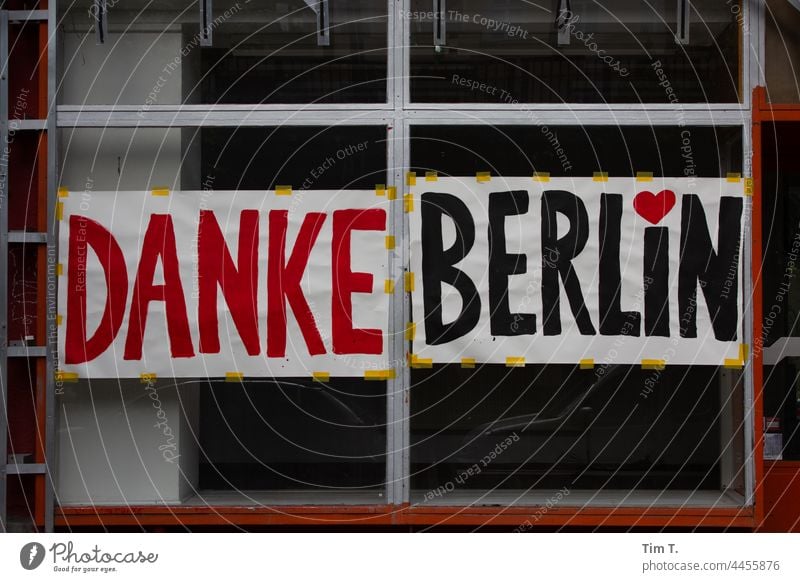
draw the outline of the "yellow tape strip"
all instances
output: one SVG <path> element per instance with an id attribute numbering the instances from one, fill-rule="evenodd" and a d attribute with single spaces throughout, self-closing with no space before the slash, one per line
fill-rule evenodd
<path id="1" fill-rule="evenodd" d="M 636 175 L 636 181 L 639 182 L 649 182 L 653 181 L 653 172 L 637 172 Z"/>
<path id="2" fill-rule="evenodd" d="M 539 182 L 549 182 L 550 180 L 550 173 L 548 172 L 535 172 L 533 175 L 533 180 Z"/>
<path id="3" fill-rule="evenodd" d="M 406 179 L 406 184 L 410 186 L 416 185 L 416 172 L 407 172 Z"/>
<path id="4" fill-rule="evenodd" d="M 741 179 L 741 174 L 739 173 L 727 173 L 727 182 L 734 183 L 738 183 Z"/>
<path id="5" fill-rule="evenodd" d="M 375 192 L 377 196 L 385 196 L 386 194 L 386 185 L 384 184 L 377 184 L 375 187 Z"/>
<path id="6" fill-rule="evenodd" d="M 491 173 L 487 171 L 483 171 L 479 172 L 476 172 L 476 179 L 478 183 L 489 182 L 491 179 Z"/>
<path id="7" fill-rule="evenodd" d="M 744 183 L 744 195 L 747 196 L 752 196 L 754 191 L 754 186 L 753 179 L 751 178 L 745 178 Z"/>
<path id="8" fill-rule="evenodd" d="M 395 284 L 394 280 L 390 279 L 386 279 L 384 282 L 384 293 L 389 294 L 390 294 L 394 293 L 395 285 Z"/>
<path id="9" fill-rule="evenodd" d="M 414 292 L 415 288 L 415 276 L 413 272 L 405 272 L 404 287 L 405 292 Z"/>
<path id="10" fill-rule="evenodd" d="M 422 359 L 417 357 L 416 355 L 412 354 L 410 358 L 410 367 L 415 369 L 426 368 L 432 368 L 433 364 L 432 359 Z"/>
<path id="11" fill-rule="evenodd" d="M 396 244 L 395 237 L 391 235 L 389 235 L 385 237 L 385 248 L 388 250 L 392 250 L 396 248 Z"/>
<path id="12" fill-rule="evenodd" d="M 525 367 L 525 357 L 506 357 L 506 367 Z"/>
<path id="13" fill-rule="evenodd" d="M 749 347 L 747 344 L 740 344 L 739 349 L 739 355 L 738 359 L 725 359 L 723 366 L 730 369 L 742 369 L 744 366 L 748 357 Z"/>
<path id="14" fill-rule="evenodd" d="M 387 370 L 369 370 L 365 371 L 364 376 L 365 380 L 386 380 L 395 378 L 395 369 L 389 369 Z"/>
<path id="15" fill-rule="evenodd" d="M 63 321 L 63 319 L 62 315 L 58 314 L 56 316 L 56 320 L 57 326 L 58 326 L 62 325 Z"/>
<path id="16" fill-rule="evenodd" d="M 144 384 L 150 384 L 156 381 L 157 379 L 157 374 L 153 373 L 143 373 L 141 374 L 140 375 L 140 382 Z"/>
<path id="17" fill-rule="evenodd" d="M 55 211 L 56 219 L 60 221 L 63 220 L 63 202 L 57 202 Z"/>
<path id="18" fill-rule="evenodd" d="M 661 370 L 665 369 L 666 365 L 666 361 L 657 359 L 642 359 L 641 362 L 641 368 L 648 370 Z"/>
<path id="19" fill-rule="evenodd" d="M 58 276 L 62 276 L 63 274 L 63 265 L 62 263 L 58 263 L 56 267 L 56 275 Z"/>
<path id="20" fill-rule="evenodd" d="M 55 378 L 56 382 L 78 382 L 79 376 L 77 373 L 73 372 L 55 371 Z"/>
<path id="21" fill-rule="evenodd" d="M 225 382 L 242 382 L 244 378 L 244 374 L 240 372 L 226 372 L 225 377 Z"/>
<path id="22" fill-rule="evenodd" d="M 475 368 L 476 362 L 475 358 L 462 358 L 461 361 L 461 367 L 464 368 Z"/>
<path id="23" fill-rule="evenodd" d="M 330 378 L 330 373 L 328 372 L 313 372 L 312 377 L 314 382 L 329 382 Z"/>
<path id="24" fill-rule="evenodd" d="M 158 187 L 160 188 L 155 188 L 151 189 L 151 195 L 154 196 L 161 196 L 159 197 L 169 196 L 170 192 L 169 188 L 163 187 Z"/>
<path id="25" fill-rule="evenodd" d="M 279 196 L 288 196 L 292 194 L 292 185 L 277 185 L 275 189 L 275 194 Z"/>
<path id="26" fill-rule="evenodd" d="M 580 369 L 593 369 L 595 364 L 593 359 L 581 359 L 579 362 Z"/>
<path id="27" fill-rule="evenodd" d="M 387 190 L 389 200 L 396 200 L 397 196 L 397 191 L 396 187 L 392 186 L 389 186 Z"/>
<path id="28" fill-rule="evenodd" d="M 593 181 L 600 182 L 604 182 L 608 181 L 608 173 L 606 172 L 594 172 L 593 175 Z"/>
<path id="29" fill-rule="evenodd" d="M 405 334 L 405 341 L 412 341 L 415 339 L 416 329 L 416 324 L 413 322 L 409 322 L 406 327 Z"/>
<path id="30" fill-rule="evenodd" d="M 412 194 L 406 194 L 404 197 L 404 212 L 408 213 L 413 212 L 414 208 L 414 199 Z"/>
<path id="31" fill-rule="evenodd" d="M 58 197 L 61 198 L 65 198 L 69 196 L 69 190 L 65 187 L 59 187 L 57 193 L 58 191 Z"/>
<path id="32" fill-rule="evenodd" d="M 436 171 L 429 171 L 425 173 L 425 180 L 429 182 L 434 182 L 438 180 L 438 175 Z"/>

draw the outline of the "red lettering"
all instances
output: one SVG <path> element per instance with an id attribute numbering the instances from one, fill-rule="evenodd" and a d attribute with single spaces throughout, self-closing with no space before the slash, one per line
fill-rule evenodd
<path id="1" fill-rule="evenodd" d="M 166 321 L 172 357 L 193 357 L 194 353 L 188 322 L 187 310 L 180 277 L 174 229 L 172 219 L 170 215 L 152 214 L 142 245 L 142 251 L 137 272 L 129 318 L 129 326 L 124 353 L 124 360 L 137 360 L 142 358 L 142 346 L 150 301 L 163 301 L 165 305 Z M 162 265 L 164 285 L 153 285 L 156 265 L 159 259 Z"/>
<path id="2" fill-rule="evenodd" d="M 72 215 L 69 222 L 69 238 L 67 274 L 67 304 L 65 342 L 65 363 L 70 364 L 79 364 L 95 359 L 110 346 L 120 329 L 127 299 L 127 271 L 123 254 L 119 245 L 111 233 L 98 223 L 84 216 Z M 104 272 L 106 288 L 106 300 L 101 320 L 93 336 L 87 340 L 87 303 L 86 276 L 89 246 L 94 251 Z"/>
<path id="3" fill-rule="evenodd" d="M 381 329 L 361 329 L 353 327 L 352 310 L 352 293 L 371 293 L 373 285 L 373 274 L 351 271 L 351 236 L 353 230 L 386 230 L 386 212 L 381 209 L 362 210 L 358 209 L 337 210 L 333 214 L 333 266 L 332 281 L 333 285 L 332 306 L 332 338 L 333 352 L 337 354 L 381 354 L 384 347 Z"/>
<path id="4" fill-rule="evenodd" d="M 217 288 L 221 289 L 224 298 L 243 343 L 249 355 L 260 354 L 257 305 L 259 214 L 256 210 L 241 211 L 237 255 L 238 269 L 233 260 L 213 211 L 200 211 L 198 236 L 198 298 L 199 352 L 204 353 L 220 353 L 220 346 L 218 329 Z"/>
<path id="5" fill-rule="evenodd" d="M 302 291 L 301 282 L 310 254 L 326 218 L 325 213 L 308 213 L 303 222 L 291 253 L 289 260 L 285 262 L 286 244 L 286 235 L 288 224 L 288 210 L 274 210 L 269 212 L 269 250 L 267 286 L 268 299 L 267 308 L 267 356 L 272 357 L 285 357 L 287 328 L 286 299 L 293 311 L 308 348 L 309 354 L 318 355 L 326 352 L 314 317 Z"/>

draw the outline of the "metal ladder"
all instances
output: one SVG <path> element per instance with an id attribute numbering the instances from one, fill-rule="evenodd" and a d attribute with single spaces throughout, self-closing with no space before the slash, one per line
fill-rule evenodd
<path id="1" fill-rule="evenodd" d="M 56 155 L 55 105 L 56 101 L 55 18 L 56 0 L 39 0 L 42 10 L 0 10 L 0 454 L 0 531 L 54 531 L 55 401 L 55 358 L 57 346 L 56 295 L 57 284 Z M 20 417 L 9 418 L 9 396 L 30 398 L 35 426 L 33 451 L 18 449 Z M 37 182 L 28 188 L 36 193 L 25 200 L 26 190 L 15 186 L 15 172 L 25 172 L 31 160 L 29 152 L 16 152 L 18 142 L 23 147 L 35 139 L 35 159 Z M 27 95 L 20 78 L 14 77 L 14 63 L 26 60 L 32 65 L 30 81 L 38 85 L 37 103 L 21 105 Z M 21 301 L 15 292 L 18 272 L 13 270 L 12 293 L 9 297 L 10 264 L 17 256 L 34 258 L 23 259 L 22 278 L 23 296 Z M 20 495 L 28 513 L 22 517 L 9 516 L 9 488 Z M 24 229 L 9 230 L 10 207 L 22 201 Z M 24 293 L 35 287 L 35 324 L 28 331 L 29 316 Z M 26 221 L 27 203 L 35 197 L 38 210 L 35 229 Z M 24 50 L 26 41 L 34 40 L 38 50 L 33 54 Z M 21 324 L 10 317 L 23 309 L 22 335 L 18 333 Z M 32 182 L 33 173 L 28 172 L 23 181 Z M 15 47 L 10 42 L 10 32 L 15 34 Z M 20 223 L 19 216 L 12 215 L 13 220 Z M 10 365 L 16 373 L 9 375 Z"/>

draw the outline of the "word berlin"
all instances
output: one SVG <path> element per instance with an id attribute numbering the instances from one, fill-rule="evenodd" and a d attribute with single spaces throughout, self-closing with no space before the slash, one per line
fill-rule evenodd
<path id="1" fill-rule="evenodd" d="M 606 181 L 556 179 L 531 187 L 531 178 L 494 178 L 487 184 L 471 179 L 445 178 L 414 189 L 419 211 L 412 221 L 414 269 L 421 271 L 422 300 L 415 299 L 414 320 L 421 323 L 414 345 L 415 354 L 444 362 L 475 355 L 479 361 L 499 361 L 498 356 L 519 355 L 530 361 L 550 361 L 576 342 L 581 346 L 574 357 L 601 357 L 609 341 L 591 339 L 606 336 L 642 337 L 644 343 L 632 345 L 623 359 L 631 363 L 648 347 L 647 338 L 676 338 L 722 344 L 736 342 L 740 331 L 740 255 L 743 209 L 742 184 L 735 194 L 724 180 L 659 179 L 650 185 L 622 179 Z M 554 337 L 558 343 L 541 343 L 513 342 L 511 338 Z M 666 351 L 662 340 L 657 351 Z"/>

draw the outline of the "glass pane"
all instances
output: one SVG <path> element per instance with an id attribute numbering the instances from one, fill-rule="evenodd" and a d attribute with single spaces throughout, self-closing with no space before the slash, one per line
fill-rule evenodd
<path id="1" fill-rule="evenodd" d="M 229 104 L 385 102 L 386 96 L 387 5 L 363 0 L 345 3 L 329 2 L 327 42 L 318 39 L 318 14 L 303 0 L 261 3 L 230 0 L 214 2 L 210 23 L 211 46 L 201 45 L 200 12 L 197 0 L 176 0 L 154 3 L 142 0 L 108 5 L 108 34 L 104 45 L 96 42 L 94 11 L 91 1 L 60 2 L 64 38 L 61 103 L 73 105 L 115 104 L 140 106 L 143 110 L 160 105 L 225 103 Z"/>
<path id="2" fill-rule="evenodd" d="M 62 419 L 60 500 L 65 504 L 182 502 L 254 504 L 254 500 L 243 498 L 240 490 L 296 490 L 300 498 L 276 493 L 260 502 L 305 504 L 354 503 L 366 505 L 384 503 L 386 432 L 386 382 L 363 379 L 364 369 L 354 360 L 352 378 L 334 378 L 322 383 L 303 378 L 264 378 L 243 383 L 211 382 L 203 378 L 180 381 L 159 378 L 152 386 L 135 380 L 82 381 L 66 386 Z M 300 204 L 303 190 L 368 189 L 387 182 L 386 126 L 285 126 L 240 128 L 69 128 L 60 131 L 60 184 L 88 203 L 102 192 L 161 188 L 192 190 L 272 190 L 278 185 L 291 185 Z M 310 490 L 323 497 L 301 497 Z M 152 425 L 164 421 L 163 431 Z M 77 453 L 69 444 L 77 441 Z M 114 486 L 117 478 L 125 484 Z M 214 501 L 207 499 L 213 489 Z"/>
<path id="3" fill-rule="evenodd" d="M 147 190 L 159 187 L 174 189 L 269 190 L 278 185 L 291 185 L 295 190 L 326 189 L 373 189 L 376 183 L 386 183 L 386 126 L 293 127 L 284 126 L 255 128 L 87 128 L 65 129 L 60 133 L 61 172 L 60 185 L 73 190 Z"/>
<path id="4" fill-rule="evenodd" d="M 228 383 L 211 384 L 202 389 L 200 409 L 200 448 L 201 452 L 199 486 L 205 490 L 324 489 L 332 490 L 381 488 L 385 481 L 386 418 L 386 383 L 361 380 L 332 379 L 324 384 L 304 379 L 275 381 L 257 381 L 232 385 Z"/>
<path id="5" fill-rule="evenodd" d="M 663 370 L 643 370 L 641 366 L 609 365 L 582 370 L 578 365 L 528 365 L 521 369 L 492 364 L 471 368 L 435 365 L 432 369 L 411 369 L 411 447 L 412 485 L 417 501 L 456 505 L 476 499 L 489 503 L 493 492 L 505 489 L 514 501 L 532 489 L 555 491 L 561 488 L 612 491 L 705 491 L 714 497 L 721 491 L 743 493 L 743 377 L 740 372 L 711 366 L 668 366 Z M 474 176 L 477 170 L 489 170 L 493 176 L 530 176 L 534 172 L 549 172 L 554 176 L 592 176 L 593 171 L 607 171 L 610 177 L 635 175 L 637 171 L 650 171 L 656 176 L 724 177 L 730 172 L 742 172 L 742 129 L 738 127 L 554 127 L 534 126 L 413 126 L 411 134 L 411 168 L 419 175 L 435 170 L 439 176 Z"/>
<path id="6" fill-rule="evenodd" d="M 474 0 L 448 0 L 441 24 L 435 20 L 430 0 L 412 0 L 410 13 L 403 15 L 411 21 L 411 94 L 414 102 L 543 103 L 577 102 L 582 103 L 640 103 L 740 102 L 740 5 L 706 0 L 685 3 L 690 7 L 687 13 L 679 13 L 680 3 L 670 0 L 647 2 L 576 0 L 569 2 L 535 3 L 519 0 L 485 3 Z M 444 31 L 444 39 L 435 39 L 434 30 Z"/>

